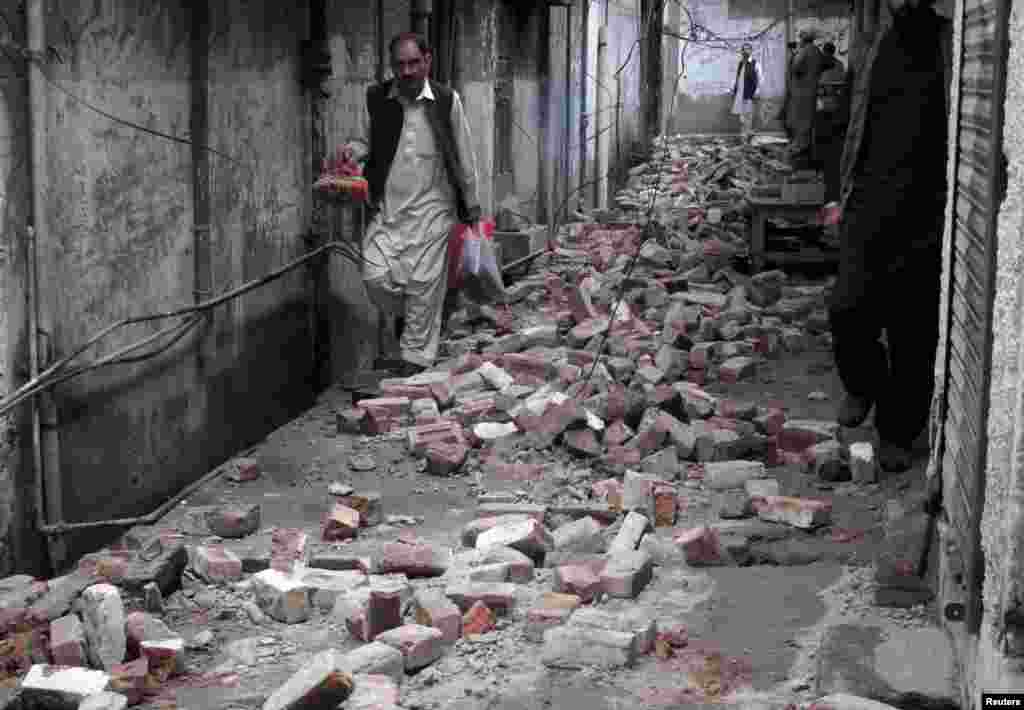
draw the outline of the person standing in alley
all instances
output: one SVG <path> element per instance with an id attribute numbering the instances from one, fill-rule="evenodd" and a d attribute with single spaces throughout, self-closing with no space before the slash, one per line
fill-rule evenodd
<path id="1" fill-rule="evenodd" d="M 791 137 L 791 151 L 795 169 L 804 169 L 810 166 L 811 159 L 813 126 L 816 110 L 819 77 L 824 68 L 824 56 L 814 43 L 815 35 L 814 30 L 804 29 L 799 32 L 800 49 L 792 62 L 788 87 L 788 96 L 785 114 L 787 131 Z"/>
<path id="2" fill-rule="evenodd" d="M 912 444 L 928 424 L 934 380 L 934 360 L 938 337 L 942 236 L 946 198 L 947 124 L 952 56 L 952 22 L 934 12 L 932 0 L 887 0 L 894 24 L 877 38 L 857 75 L 852 95 L 851 116 L 841 164 L 841 256 L 839 277 L 829 302 L 835 362 L 846 393 L 837 413 L 840 424 L 849 427 L 861 426 L 874 406 L 874 423 L 880 439 L 879 464 L 888 472 L 904 471 L 912 465 Z"/>
<path id="3" fill-rule="evenodd" d="M 826 193 L 825 202 L 838 201 L 840 194 L 839 172 L 844 140 L 849 119 L 849 108 L 847 74 L 845 67 L 835 56 L 836 48 L 833 42 L 826 42 L 822 48 L 827 68 L 822 72 L 819 82 L 817 111 L 814 130 L 814 153 L 816 164 L 825 174 Z"/>
<path id="4" fill-rule="evenodd" d="M 457 222 L 476 225 L 480 218 L 476 166 L 469 127 L 459 93 L 429 79 L 433 53 L 423 37 L 409 33 L 397 35 L 390 44 L 393 79 L 369 88 L 362 116 L 362 135 L 344 148 L 344 156 L 366 162 L 365 174 L 369 187 L 370 218 L 363 241 L 363 279 L 371 299 L 386 313 L 393 314 L 402 357 L 395 374 L 408 377 L 433 365 L 438 352 L 447 287 L 447 250 L 449 233 Z"/>
<path id="5" fill-rule="evenodd" d="M 755 106 L 761 82 L 760 64 L 751 56 L 752 48 L 751 44 L 743 44 L 741 51 L 741 57 L 736 73 L 733 92 L 733 107 L 732 112 L 740 117 L 742 134 L 744 139 L 748 139 L 753 129 Z"/>

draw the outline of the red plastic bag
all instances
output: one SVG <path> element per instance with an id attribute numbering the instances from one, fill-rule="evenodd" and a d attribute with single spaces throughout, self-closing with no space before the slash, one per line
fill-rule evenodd
<path id="1" fill-rule="evenodd" d="M 468 255 L 472 255 L 471 259 L 477 263 L 477 268 L 472 270 L 477 273 L 479 268 L 480 243 L 481 239 L 492 241 L 495 224 L 492 219 L 484 219 L 479 222 L 475 229 L 470 225 L 459 223 L 453 226 L 449 239 L 448 255 L 449 259 L 449 288 L 459 288 L 463 283 L 465 274 L 464 263 Z"/>

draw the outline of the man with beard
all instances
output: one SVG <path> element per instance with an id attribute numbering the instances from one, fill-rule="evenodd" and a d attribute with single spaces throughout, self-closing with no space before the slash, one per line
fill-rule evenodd
<path id="1" fill-rule="evenodd" d="M 876 40 L 857 74 L 842 162 L 840 275 L 829 304 L 835 359 L 846 394 L 837 414 L 840 425 L 857 428 L 875 406 L 875 424 L 880 440 L 879 463 L 886 472 L 905 471 L 912 463 L 911 445 L 927 425 L 934 380 L 934 361 L 937 342 L 943 220 L 946 197 L 947 125 L 952 54 L 952 22 L 934 13 L 932 0 L 887 0 L 895 21 Z M 884 329 L 886 345 L 879 340 Z"/>
<path id="2" fill-rule="evenodd" d="M 755 105 L 758 95 L 761 82 L 760 64 L 751 56 L 752 48 L 751 44 L 744 44 L 741 49 L 741 57 L 737 70 L 734 84 L 733 95 L 734 100 L 732 112 L 740 117 L 742 134 L 745 139 L 749 138 L 753 128 Z"/>
<path id="3" fill-rule="evenodd" d="M 362 118 L 363 139 L 352 141 L 343 151 L 343 158 L 365 160 L 370 202 L 370 219 L 363 241 L 363 279 L 371 299 L 387 314 L 394 314 L 402 361 L 394 368 L 398 376 L 409 376 L 431 366 L 437 357 L 447 285 L 447 249 L 449 232 L 457 222 L 475 225 L 480 217 L 475 161 L 471 137 L 460 96 L 454 91 L 428 79 L 433 54 L 422 36 L 401 33 L 389 45 L 394 79 L 369 88 Z"/>

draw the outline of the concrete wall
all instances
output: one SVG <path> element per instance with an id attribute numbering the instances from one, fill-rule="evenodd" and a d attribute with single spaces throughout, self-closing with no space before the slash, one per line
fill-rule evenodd
<path id="1" fill-rule="evenodd" d="M 544 157 L 542 150 L 544 138 L 544 116 L 543 93 L 546 74 L 547 46 L 547 8 L 540 4 L 536 4 L 520 11 L 520 24 L 514 41 L 517 47 L 514 86 L 514 115 L 517 126 L 513 126 L 513 144 L 516 209 L 521 215 L 538 222 L 542 218 L 543 196 L 543 184 L 541 167 Z"/>
<path id="2" fill-rule="evenodd" d="M 639 42 L 641 35 L 639 15 L 639 0 L 608 0 L 608 39 L 609 87 L 615 97 L 612 103 L 616 108 L 612 116 L 612 136 L 609 160 L 614 187 L 616 181 L 621 180 L 629 166 L 633 144 L 641 139 L 640 62 Z"/>
<path id="3" fill-rule="evenodd" d="M 237 451 L 289 419 L 310 403 L 312 366 L 305 274 L 299 270 L 216 311 L 211 324 L 153 360 L 92 373 L 57 389 L 65 517 L 73 522 L 145 513 Z M 50 90 L 46 124 L 47 212 L 43 217 L 49 236 L 41 251 L 42 306 L 51 317 L 56 355 L 61 356 L 113 321 L 191 304 L 194 284 L 191 148 L 109 121 L 58 90 Z M 309 133 L 307 101 L 299 84 L 298 47 L 309 25 L 304 2 L 282 5 L 263 0 L 233 0 L 210 7 L 209 72 L 209 143 L 237 161 L 210 156 L 211 266 L 214 289 L 219 292 L 264 274 L 304 251 L 301 235 L 309 225 Z M 51 77 L 66 90 L 122 118 L 177 136 L 188 135 L 190 108 L 189 14 L 177 4 L 102 0 L 91 4 L 48 2 L 46 34 L 66 62 L 50 68 Z M 91 355 L 104 355 L 168 323 L 130 327 L 102 342 Z M 72 554 L 97 541 L 92 535 L 72 537 Z"/>
<path id="4" fill-rule="evenodd" d="M 820 42 L 830 39 L 837 43 L 839 58 L 847 62 L 850 27 L 849 3 L 844 0 L 832 0 L 824 3 L 798 2 L 793 5 L 793 17 L 787 22 L 788 4 L 782 0 L 692 0 L 689 7 L 694 23 L 722 37 L 741 38 L 750 37 L 754 56 L 761 64 L 763 81 L 756 127 L 775 128 L 774 116 L 778 113 L 785 93 L 788 56 L 787 43 L 799 28 L 812 27 L 819 31 Z M 739 120 L 731 114 L 731 96 L 741 42 L 735 41 L 726 46 L 698 34 L 695 40 L 683 43 L 685 73 L 673 118 L 675 130 L 681 132 L 729 132 L 739 130 Z M 692 27 L 684 14 L 682 21 L 682 34 L 689 35 Z"/>
<path id="5" fill-rule="evenodd" d="M 990 394 L 985 502 L 981 527 L 985 564 L 983 597 L 985 610 L 979 637 L 969 639 L 956 624 L 949 624 L 963 672 L 963 707 L 979 707 L 981 691 L 1024 691 L 1024 641 L 1021 629 L 1009 630 L 1009 639 L 1016 647 L 1015 653 L 1007 653 L 1001 636 L 1006 630 L 1004 613 L 1024 606 L 1024 417 L 1024 389 L 1021 378 L 1024 344 L 1020 336 L 1024 323 L 1024 168 L 1024 50 L 1018 42 L 1010 42 L 1005 105 L 1004 151 L 1009 163 L 1007 196 L 1001 207 L 998 224 L 996 292 L 993 320 L 992 376 Z M 1009 38 L 1017 38 L 1024 32 L 1024 2 L 1016 0 L 1012 4 Z M 943 593 L 946 599 L 957 598 L 949 557 L 943 559 Z M 962 26 L 958 15 L 955 27 L 958 40 Z"/>
<path id="6" fill-rule="evenodd" d="M 26 380 L 27 352 L 25 313 L 25 277 L 26 269 L 25 230 L 30 208 L 27 115 L 27 88 L 24 65 L 12 63 L 5 53 L 0 58 L 0 220 L 0 366 L 0 397 L 5 397 Z M 29 480 L 24 477 L 30 473 L 22 464 L 23 445 L 28 441 L 23 412 L 17 411 L 0 418 L 0 576 L 11 573 L 12 560 L 33 542 L 20 534 L 25 526 L 24 513 L 31 513 L 19 505 L 18 491 L 28 490 Z M 14 0 L 3 0 L 0 9 L 11 22 L 5 37 L 15 42 L 24 43 L 24 15 Z"/>

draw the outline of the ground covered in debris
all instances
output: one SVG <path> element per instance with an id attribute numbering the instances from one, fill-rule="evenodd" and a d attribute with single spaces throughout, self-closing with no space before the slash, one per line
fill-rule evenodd
<path id="1" fill-rule="evenodd" d="M 75 572 L 56 580 L 0 579 L 1 657 L 13 708 L 284 708 L 607 708 L 699 705 L 804 706 L 831 692 L 890 698 L 907 691 L 954 697 L 949 646 L 934 621 L 928 588 L 914 575 L 923 540 L 922 463 L 906 474 L 887 476 L 875 471 L 869 430 L 839 430 L 832 413 L 841 391 L 832 370 L 824 302 L 828 282 L 774 272 L 744 275 L 745 225 L 742 198 L 765 171 L 786 171 L 774 147 L 665 139 L 620 195 L 620 205 L 637 211 L 655 193 L 654 222 L 611 212 L 564 228 L 554 248 L 509 288 L 510 308 L 469 308 L 454 317 L 443 363 L 414 379 L 384 381 L 375 397 L 332 388 L 308 413 L 222 467 L 224 474 L 152 528 L 134 528 L 116 545 L 83 559 Z M 824 704 L 870 710 L 845 695 Z"/>

